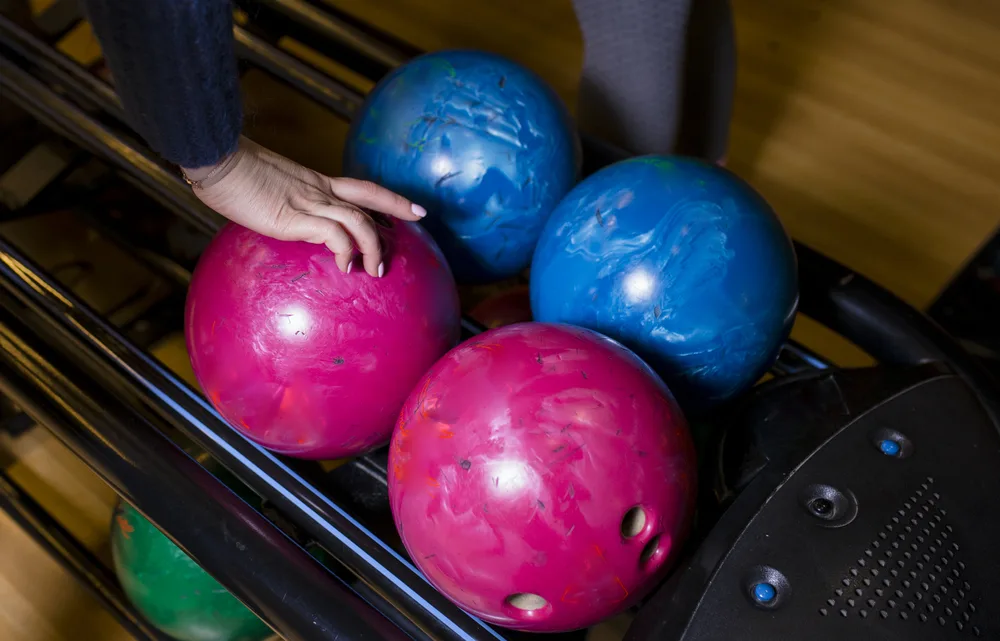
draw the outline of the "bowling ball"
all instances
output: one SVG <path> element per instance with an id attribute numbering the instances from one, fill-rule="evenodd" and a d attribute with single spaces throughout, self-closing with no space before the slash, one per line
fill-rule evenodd
<path id="1" fill-rule="evenodd" d="M 116 508 L 111 533 L 111 545 L 114 568 L 124 592 L 139 612 L 154 626 L 166 634 L 181 641 L 258 641 L 271 638 L 274 632 L 157 528 L 128 503 L 121 501 Z"/>
<path id="2" fill-rule="evenodd" d="M 618 343 L 590 330 L 566 325 L 520 323 L 488 331 L 454 348 L 428 371 L 404 405 L 389 450 L 389 495 L 394 521 L 410 557 L 438 590 L 467 611 L 497 625 L 526 631 L 564 632 L 590 626 L 635 604 L 662 579 L 679 552 L 691 522 L 696 490 L 696 457 L 686 421 L 665 385 L 639 358 Z"/>
<path id="3" fill-rule="evenodd" d="M 484 300 L 474 307 L 469 313 L 472 318 L 488 328 L 493 328 L 516 323 L 532 321 L 529 291 L 528 286 L 518 286 L 498 293 Z"/>
<path id="4" fill-rule="evenodd" d="M 416 223 L 396 221 L 381 231 L 386 271 L 381 279 L 368 275 L 359 265 L 348 274 L 338 271 L 333 254 L 322 245 L 274 240 L 232 223 L 222 229 L 203 253 L 194 272 L 186 300 L 185 335 L 193 371 L 205 395 L 228 423 L 252 440 L 276 452 L 305 459 L 332 459 L 356 455 L 388 442 L 399 408 L 421 374 L 459 340 L 460 316 L 457 289 L 446 262 L 430 236 Z"/>
<path id="5" fill-rule="evenodd" d="M 390 72 L 368 96 L 346 139 L 343 165 L 346 175 L 372 180 L 426 207 L 429 213 L 423 223 L 440 245 L 460 283 L 490 282 L 513 276 L 528 266 L 535 243 L 550 211 L 575 183 L 580 162 L 579 141 L 565 105 L 544 81 L 526 68 L 495 54 L 475 51 L 444 51 L 422 55 Z"/>
<path id="6" fill-rule="evenodd" d="M 772 365 L 791 329 L 798 302 L 796 259 L 792 243 L 771 207 L 753 188 L 728 170 L 694 159 L 648 155 L 619 162 L 588 176 L 563 200 L 550 217 L 534 254 L 530 280 L 532 312 L 537 321 L 562 322 L 591 328 L 621 342 L 645 359 L 663 378 L 687 412 L 702 412 L 728 400 L 754 384 Z"/>

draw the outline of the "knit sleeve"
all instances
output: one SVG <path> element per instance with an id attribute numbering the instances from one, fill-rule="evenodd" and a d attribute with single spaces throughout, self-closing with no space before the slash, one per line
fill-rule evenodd
<path id="1" fill-rule="evenodd" d="M 212 165 L 235 148 L 242 126 L 242 106 L 233 37 L 232 9 L 229 0 L 81 0 L 86 14 L 100 43 L 130 124 L 152 148 L 170 162 L 190 168 Z"/>

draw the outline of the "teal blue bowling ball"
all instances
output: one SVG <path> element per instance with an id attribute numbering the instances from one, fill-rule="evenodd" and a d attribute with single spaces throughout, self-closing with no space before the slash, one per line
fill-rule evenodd
<path id="1" fill-rule="evenodd" d="M 576 182 L 581 161 L 579 140 L 565 104 L 541 78 L 515 62 L 491 53 L 464 50 L 436 52 L 420 56 L 390 72 L 369 95 L 351 127 L 345 145 L 343 166 L 345 175 L 377 182 L 428 209 L 424 224 L 443 251 L 459 283 L 484 283 L 511 277 L 528 267 L 537 239 L 551 211 Z"/>
<path id="2" fill-rule="evenodd" d="M 663 156 L 647 156 L 625 160 L 601 169 L 579 183 L 553 211 L 535 249 L 530 278 L 531 307 L 535 321 L 569 323 L 596 330 L 627 345 L 659 373 L 688 412 L 703 412 L 729 400 L 754 384 L 773 364 L 791 329 L 798 304 L 797 264 L 792 242 L 772 208 L 753 188 L 730 171 L 700 160 Z"/>

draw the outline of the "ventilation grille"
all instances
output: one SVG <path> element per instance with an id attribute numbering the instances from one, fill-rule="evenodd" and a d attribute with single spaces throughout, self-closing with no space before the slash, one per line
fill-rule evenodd
<path id="1" fill-rule="evenodd" d="M 826 616 L 872 618 L 952 628 L 973 638 L 983 637 L 977 624 L 977 609 L 971 597 L 972 586 L 964 578 L 966 565 L 962 558 L 962 549 L 947 518 L 947 511 L 940 506 L 941 496 L 934 489 L 934 480 L 929 476 L 916 492 L 906 500 L 846 574 L 829 599 L 819 609 L 819 615 Z"/>

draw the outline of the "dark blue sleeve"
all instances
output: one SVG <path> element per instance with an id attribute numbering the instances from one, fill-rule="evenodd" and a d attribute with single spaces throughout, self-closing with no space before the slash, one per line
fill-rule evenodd
<path id="1" fill-rule="evenodd" d="M 102 48 L 131 125 L 155 151 L 171 162 L 184 167 L 200 167 L 213 164 L 235 148 L 242 126 L 242 105 L 233 39 L 232 7 L 229 0 L 82 0 L 82 4 Z"/>

